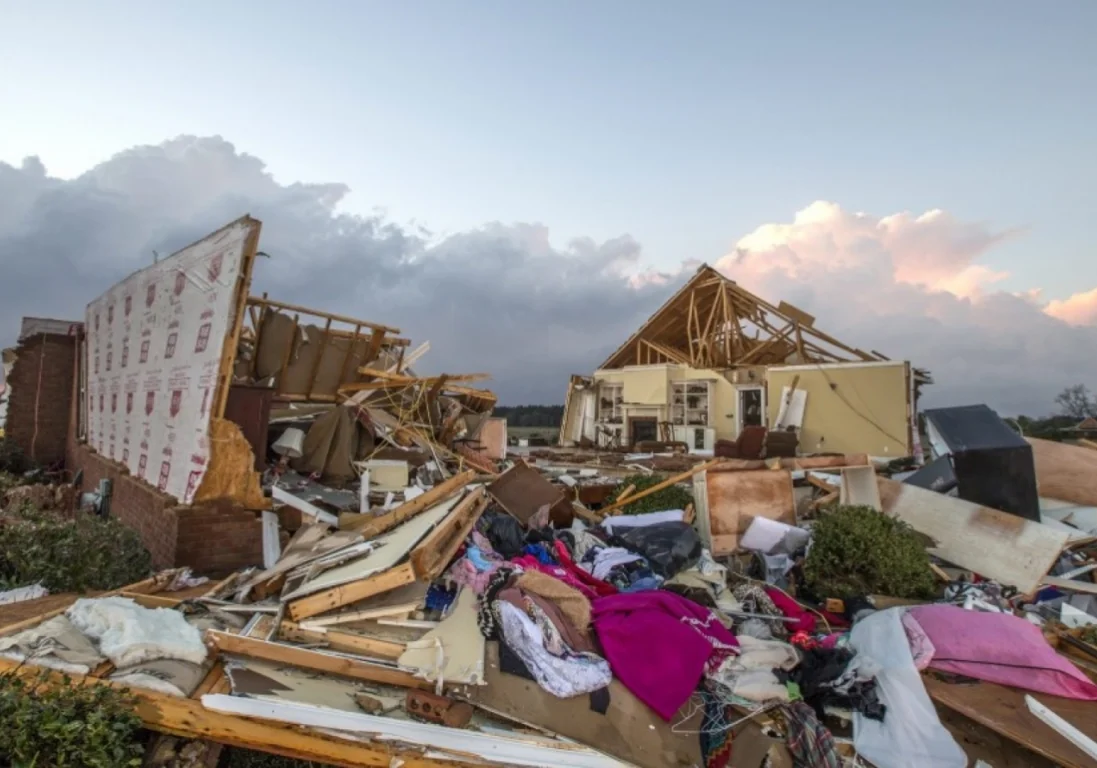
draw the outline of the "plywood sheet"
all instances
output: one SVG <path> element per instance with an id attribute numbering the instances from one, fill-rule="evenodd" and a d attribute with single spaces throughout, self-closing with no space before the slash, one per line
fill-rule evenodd
<path id="1" fill-rule="evenodd" d="M 738 472 L 707 472 L 705 478 L 707 511 L 712 553 L 716 556 L 730 554 L 737 549 L 740 537 L 745 533 L 753 517 L 763 517 L 795 525 L 795 503 L 791 473 L 787 470 L 757 470 Z"/>
<path id="2" fill-rule="evenodd" d="M 520 460 L 515 465 L 486 488 L 490 494 L 506 511 L 517 519 L 524 525 L 528 524 L 530 518 L 544 505 L 554 506 L 565 495 L 562 489 L 549 483 L 540 473 Z"/>
<path id="3" fill-rule="evenodd" d="M 1086 754 L 1030 712 L 1024 701 L 1025 691 L 984 682 L 969 685 L 945 683 L 927 675 L 924 679 L 927 691 L 932 699 L 1066 768 L 1092 768 L 1094 762 Z M 1097 702 L 1078 701 L 1040 694 L 1029 694 L 1091 738 L 1097 738 Z"/>
<path id="4" fill-rule="evenodd" d="M 677 732 L 615 679 L 608 687 L 609 705 L 604 715 L 593 710 L 588 695 L 563 699 L 554 696 L 541 688 L 536 682 L 500 671 L 497 643 L 488 643 L 485 673 L 486 685 L 462 688 L 460 695 L 473 703 L 522 723 L 533 724 L 643 768 L 664 768 L 702 765 L 697 734 L 700 729 L 701 711 L 687 703 L 683 712 L 692 714 L 679 724 L 680 716 L 675 717 Z"/>
<path id="5" fill-rule="evenodd" d="M 878 477 L 878 483 L 883 510 L 905 521 L 917 531 L 931 538 L 936 545 L 930 552 L 950 562 L 1007 585 L 1014 585 L 1022 592 L 1031 592 L 1037 588 L 1068 540 L 1068 534 L 1014 515 L 885 478 Z"/>
<path id="6" fill-rule="evenodd" d="M 1040 496 L 1065 501 L 1084 506 L 1097 506 L 1097 451 L 1047 440 L 1028 438 L 1032 448 Z"/>

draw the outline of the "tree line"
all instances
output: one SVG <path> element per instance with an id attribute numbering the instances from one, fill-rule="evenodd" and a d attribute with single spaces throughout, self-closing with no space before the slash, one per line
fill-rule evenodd
<path id="1" fill-rule="evenodd" d="M 507 419 L 509 426 L 518 427 L 536 427 L 559 428 L 563 418 L 563 405 L 521 405 L 519 406 L 496 406 L 493 410 L 493 415 Z"/>

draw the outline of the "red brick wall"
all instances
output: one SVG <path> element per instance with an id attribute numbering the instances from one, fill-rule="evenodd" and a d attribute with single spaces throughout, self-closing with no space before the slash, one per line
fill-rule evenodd
<path id="1" fill-rule="evenodd" d="M 18 445 L 28 457 L 39 463 L 48 465 L 64 461 L 74 393 L 76 337 L 40 333 L 25 339 L 17 346 L 17 356 L 8 380 L 11 390 L 8 406 L 5 434 Z"/>

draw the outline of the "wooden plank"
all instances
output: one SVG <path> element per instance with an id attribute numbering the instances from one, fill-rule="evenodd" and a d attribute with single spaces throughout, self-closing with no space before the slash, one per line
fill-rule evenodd
<path id="1" fill-rule="evenodd" d="M 432 580 L 438 577 L 451 560 L 487 506 L 489 502 L 482 487 L 478 487 L 459 503 L 446 519 L 440 524 L 411 552 L 410 559 L 417 578 L 424 580 Z"/>
<path id="2" fill-rule="evenodd" d="M 262 306 L 267 306 L 289 312 L 295 312 L 333 320 L 351 325 L 358 325 L 375 330 L 383 331 L 390 334 L 397 335 L 401 333 L 400 329 L 393 327 L 371 322 L 292 304 L 273 300 L 265 297 L 250 297 L 249 302 Z"/>
<path id="3" fill-rule="evenodd" d="M 1036 589 L 1059 556 L 1068 539 L 1068 533 L 1007 513 L 882 477 L 877 477 L 883 511 L 903 520 L 937 544 L 929 552 L 949 562 L 1006 585 L 1014 586 L 1024 594 Z"/>
<path id="4" fill-rule="evenodd" d="M 239 338 L 244 324 L 244 316 L 250 290 L 252 273 L 256 256 L 261 228 L 261 222 L 245 215 L 241 220 L 249 223 L 251 229 L 244 243 L 240 269 L 234 289 L 234 313 L 225 337 L 215 390 L 210 414 L 211 418 L 223 418 L 232 379 L 232 373 L 238 351 Z M 258 343 L 254 353 L 257 355 Z"/>
<path id="5" fill-rule="evenodd" d="M 277 376 L 276 395 L 280 396 L 284 390 L 284 385 L 286 374 L 293 351 L 297 341 L 297 336 L 299 321 L 299 315 L 294 315 L 291 328 L 291 332 L 288 337 L 286 348 L 283 354 L 282 361 Z"/>
<path id="6" fill-rule="evenodd" d="M 284 639 L 303 644 L 325 644 L 333 650 L 391 661 L 397 660 L 407 648 L 405 644 L 391 641 L 367 637 L 353 632 L 331 629 L 324 631 L 306 629 L 291 621 L 283 621 L 280 626 L 280 636 Z"/>
<path id="7" fill-rule="evenodd" d="M 361 519 L 349 522 L 345 529 L 355 530 L 368 540 L 379 536 L 412 518 L 461 490 L 475 479 L 476 473 L 471 469 L 444 481 L 412 500 L 404 503 L 387 513 L 374 517 L 363 515 Z"/>
<path id="8" fill-rule="evenodd" d="M 721 463 L 722 459 L 714 459 L 707 462 L 699 464 L 687 471 L 671 477 L 649 488 L 634 494 L 623 501 L 618 501 L 611 505 L 603 508 L 596 513 L 603 517 L 621 508 L 659 491 L 690 479 L 699 472 L 704 471 Z"/>
<path id="9" fill-rule="evenodd" d="M 482 767 L 482 762 L 466 762 L 458 758 L 442 760 L 423 757 L 414 750 L 401 750 L 379 742 L 344 740 L 291 726 L 207 710 L 198 700 L 182 698 L 131 687 L 129 693 L 136 701 L 135 712 L 149 729 L 183 738 L 207 740 L 226 745 L 276 754 L 295 759 L 311 760 L 347 768 L 390 768 L 393 764 L 405 768 L 451 768 L 455 766 Z M 46 671 L 49 687 L 62 687 L 67 679 L 69 685 L 102 685 L 121 690 L 128 687 L 108 680 L 97 680 L 88 676 L 70 676 L 66 679 L 61 673 Z M 41 668 L 0 658 L 0 672 L 32 677 L 41 673 Z"/>
<path id="10" fill-rule="evenodd" d="M 1063 590 L 1087 594 L 1097 595 L 1097 583 L 1062 578 L 1050 576 L 1045 576 L 1041 581 L 1042 584 Z"/>
<path id="11" fill-rule="evenodd" d="M 1061 766 L 1068 768 L 1092 768 L 1094 762 L 1085 753 L 1029 711 L 1024 700 L 1026 693 L 1017 689 L 984 682 L 972 684 L 948 684 L 926 674 L 924 680 L 927 691 L 933 700 L 963 715 Z M 1041 694 L 1032 694 L 1034 698 L 1091 738 L 1097 737 L 1097 703 L 1067 699 Z"/>
<path id="12" fill-rule="evenodd" d="M 222 652 L 311 670 L 375 683 L 428 690 L 433 690 L 432 685 L 406 672 L 379 665 L 278 643 L 211 630 L 205 632 L 206 641 Z"/>
<path id="13" fill-rule="evenodd" d="M 1085 448 L 1039 439 L 1027 438 L 1032 448 L 1040 496 L 1073 503 L 1082 506 L 1097 506 L 1097 452 Z"/>
<path id="14" fill-rule="evenodd" d="M 795 501 L 791 473 L 787 470 L 758 470 L 744 472 L 707 474 L 706 479 L 708 526 L 711 533 L 711 552 L 717 557 L 732 553 L 738 548 L 739 541 L 754 517 L 763 517 L 795 525 Z"/>
<path id="15" fill-rule="evenodd" d="M 288 610 L 290 617 L 296 622 L 397 588 L 416 581 L 413 565 L 409 562 L 362 580 L 339 586 L 311 595 L 306 596 L 289 603 Z"/>

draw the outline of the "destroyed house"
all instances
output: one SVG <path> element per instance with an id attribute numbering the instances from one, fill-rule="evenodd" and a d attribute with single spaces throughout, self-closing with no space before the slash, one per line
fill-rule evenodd
<path id="1" fill-rule="evenodd" d="M 488 418 L 497 398 L 490 391 L 469 386 L 487 374 L 419 377 L 410 368 L 430 347 L 425 343 L 412 350 L 398 328 L 249 293 L 262 223 L 246 216 L 127 277 L 87 304 L 85 324 L 31 318 L 24 323 L 7 383 L 12 395 L 7 433 L 31 460 L 43 465 L 63 465 L 81 479 L 83 492 L 98 494 L 110 507 L 99 512 L 117 517 L 139 533 L 157 568 L 182 565 L 215 575 L 258 564 L 277 550 L 278 525 L 265 524 L 279 504 L 331 524 L 342 511 L 357 513 L 375 503 L 398 504 L 416 477 L 446 472 L 444 463 L 490 468 L 501 455 L 505 429 L 488 450 L 478 440 L 482 428 L 500 426 Z M 375 482 L 359 489 L 359 478 L 372 469 Z"/>
<path id="2" fill-rule="evenodd" d="M 775 306 L 751 293 L 706 264 L 589 376 L 573 376 L 569 383 L 560 437 L 562 446 L 594 445 L 603 448 L 635 448 L 654 443 L 682 443 L 695 453 L 715 452 L 719 441 L 722 454 L 756 458 L 767 433 L 795 433 L 800 452 L 856 452 L 891 459 L 914 455 L 917 441 L 917 399 L 920 386 L 931 381 L 927 373 L 879 354 L 854 348 L 823 332 L 811 315 L 783 301 Z"/>

